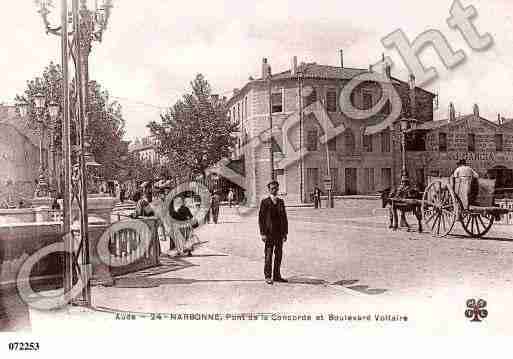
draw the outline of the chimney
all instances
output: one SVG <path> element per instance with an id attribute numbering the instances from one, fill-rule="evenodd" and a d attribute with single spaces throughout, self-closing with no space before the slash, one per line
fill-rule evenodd
<path id="1" fill-rule="evenodd" d="M 268 60 L 267 58 L 263 58 L 262 65 L 262 79 L 266 79 L 270 76 L 271 72 L 271 68 L 269 64 L 268 65 Z"/>
<path id="2" fill-rule="evenodd" d="M 475 119 L 478 119 L 480 117 L 479 112 L 479 108 L 477 104 L 474 104 L 473 108 L 473 112 Z"/>
<path id="3" fill-rule="evenodd" d="M 385 60 L 385 56 L 383 52 L 382 56 L 382 60 L 383 66 L 384 71 L 383 72 L 385 76 L 389 79 L 391 78 L 391 65 Z"/>
<path id="4" fill-rule="evenodd" d="M 344 68 L 344 57 L 343 50 L 341 49 L 339 50 L 340 56 L 340 67 L 343 68 Z"/>
<path id="5" fill-rule="evenodd" d="M 239 88 L 234 88 L 233 91 L 233 96 L 237 95 L 239 92 L 240 91 Z"/>
<path id="6" fill-rule="evenodd" d="M 411 73 L 409 77 L 410 99 L 410 115 L 412 118 L 416 118 L 416 108 L 417 102 L 416 104 L 415 80 L 415 76 Z"/>
<path id="7" fill-rule="evenodd" d="M 369 66 L 369 72 L 373 73 L 371 72 L 373 72 L 373 68 L 372 64 L 370 65 Z"/>
<path id="8" fill-rule="evenodd" d="M 501 116 L 499 112 L 498 115 L 498 124 L 501 125 Z"/>
<path id="9" fill-rule="evenodd" d="M 391 77 L 391 65 L 388 63 L 386 63 L 385 67 L 385 71 L 386 77 L 390 79 Z"/>
<path id="10" fill-rule="evenodd" d="M 452 102 L 449 105 L 449 122 L 452 122 L 456 120 L 456 115 L 454 105 Z"/>
<path id="11" fill-rule="evenodd" d="M 414 74 L 410 74 L 409 77 L 409 85 L 410 89 L 415 89 L 415 79 L 416 81 Z"/>
<path id="12" fill-rule="evenodd" d="M 297 56 L 293 56 L 291 66 L 291 75 L 294 76 L 296 75 L 298 71 L 297 60 Z"/>

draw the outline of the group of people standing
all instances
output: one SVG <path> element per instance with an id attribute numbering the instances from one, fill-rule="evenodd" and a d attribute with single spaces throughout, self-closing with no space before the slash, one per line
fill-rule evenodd
<path id="1" fill-rule="evenodd" d="M 147 181 L 141 185 L 142 193 L 141 197 L 137 202 L 135 212 L 135 217 L 146 217 L 155 216 L 161 220 L 164 231 L 164 236 L 170 240 L 170 250 L 176 249 L 176 256 L 187 255 L 191 256 L 195 245 L 194 239 L 192 232 L 199 224 L 185 203 L 183 196 L 179 194 L 173 198 L 168 205 L 167 198 L 171 191 L 171 181 L 162 181 L 157 183 L 152 187 Z"/>

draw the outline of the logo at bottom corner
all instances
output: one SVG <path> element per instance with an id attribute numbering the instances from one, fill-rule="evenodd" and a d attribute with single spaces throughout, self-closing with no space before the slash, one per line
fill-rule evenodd
<path id="1" fill-rule="evenodd" d="M 488 316 L 487 303 L 485 300 L 481 299 L 475 300 L 477 299 L 468 299 L 466 302 L 467 309 L 465 311 L 465 316 L 473 322 L 480 322 Z"/>

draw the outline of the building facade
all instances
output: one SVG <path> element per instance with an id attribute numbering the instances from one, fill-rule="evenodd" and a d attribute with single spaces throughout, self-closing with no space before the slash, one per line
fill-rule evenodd
<path id="1" fill-rule="evenodd" d="M 13 106 L 0 106 L 0 208 L 11 208 L 18 205 L 21 200 L 28 204 L 33 199 L 40 168 L 40 155 L 39 144 L 40 138 L 37 132 L 30 128 L 26 119 L 21 118 Z M 58 166 L 59 160 L 53 161 L 49 155 L 49 147 L 48 138 L 44 136 L 42 149 L 43 159 L 43 167 L 47 170 L 47 174 L 53 172 L 53 166 Z M 52 178 L 53 189 L 56 189 L 57 183 L 56 179 Z M 59 167 L 54 172 L 60 173 Z"/>
<path id="2" fill-rule="evenodd" d="M 162 156 L 157 152 L 158 146 L 157 140 L 150 136 L 146 137 L 140 138 L 135 139 L 133 143 L 130 143 L 129 148 L 129 152 L 136 155 L 140 161 L 145 162 L 151 165 L 163 165 L 167 162 L 165 156 Z"/>
<path id="3" fill-rule="evenodd" d="M 372 69 L 360 69 L 304 63 L 298 65 L 294 57 L 290 70 L 270 75 L 270 66 L 264 58 L 261 78 L 249 81 L 242 89 L 234 91 L 234 95 L 228 102 L 228 113 L 231 119 L 239 125 L 238 142 L 234 152 L 234 158 L 244 160 L 244 186 L 251 197 L 256 201 L 266 193 L 266 186 L 271 178 L 271 167 L 270 152 L 273 148 L 275 178 L 280 182 L 281 193 L 289 203 L 310 202 L 313 189 L 317 186 L 323 190 L 323 181 L 328 175 L 328 161 L 333 192 L 340 195 L 375 193 L 380 189 L 397 184 L 400 175 L 401 163 L 399 125 L 395 119 L 403 117 L 414 117 L 420 124 L 433 121 L 433 102 L 435 95 L 415 86 L 413 76 L 408 83 L 391 76 L 389 67 L 383 69 L 383 74 L 401 99 L 399 109 L 394 109 L 391 101 L 381 101 L 393 97 L 385 92 L 393 90 L 377 81 L 368 80 L 359 82 L 350 95 L 351 106 L 344 105 L 341 94 L 345 86 L 352 86 L 352 79 L 374 73 Z M 271 142 L 270 129 L 270 116 L 273 122 Z M 397 111 L 394 121 L 390 121 L 393 111 Z"/>
<path id="4" fill-rule="evenodd" d="M 497 196 L 505 195 L 509 196 L 513 189 L 513 126 L 511 122 L 492 122 L 480 116 L 477 104 L 472 114 L 457 117 L 451 116 L 445 120 L 422 124 L 416 129 L 408 133 L 406 160 L 408 171 L 418 184 L 427 184 L 429 176 L 450 176 L 456 167 L 456 163 L 464 158 L 470 166 L 474 168 L 480 177 L 492 178 L 496 179 Z"/>

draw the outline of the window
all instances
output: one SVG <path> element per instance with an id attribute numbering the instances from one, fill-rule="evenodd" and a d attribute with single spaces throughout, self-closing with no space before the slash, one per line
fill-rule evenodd
<path id="1" fill-rule="evenodd" d="M 240 101 L 237 105 L 237 120 L 240 121 L 241 117 Z"/>
<path id="2" fill-rule="evenodd" d="M 372 136 L 368 135 L 364 135 L 363 138 L 363 147 L 365 152 L 373 152 L 372 143 Z"/>
<path id="3" fill-rule="evenodd" d="M 503 150 L 503 135 L 501 134 L 496 134 L 495 137 L 495 141 L 496 151 L 498 152 L 502 152 Z"/>
<path id="4" fill-rule="evenodd" d="M 330 173 L 332 185 L 332 193 L 338 193 L 338 168 L 330 168 Z"/>
<path id="5" fill-rule="evenodd" d="M 347 155 L 353 155 L 355 148 L 355 142 L 354 135 L 351 129 L 347 128 L 344 132 L 344 154 Z"/>
<path id="6" fill-rule="evenodd" d="M 382 168 L 381 171 L 381 182 L 383 189 L 392 187 L 391 186 L 392 184 L 391 178 L 392 180 L 391 169 L 392 168 Z"/>
<path id="7" fill-rule="evenodd" d="M 373 106 L 372 95 L 370 92 L 363 92 L 363 109 L 368 110 L 370 110 L 372 107 Z"/>
<path id="8" fill-rule="evenodd" d="M 246 118 L 247 120 L 248 114 L 248 106 L 247 95 L 244 100 L 245 106 L 244 105 L 245 111 L 244 118 Z"/>
<path id="9" fill-rule="evenodd" d="M 317 100 L 317 94 L 315 88 L 311 87 L 311 91 L 308 95 L 308 92 L 305 92 L 306 95 L 305 106 L 306 107 L 316 102 Z"/>
<path id="10" fill-rule="evenodd" d="M 386 153 L 386 152 L 390 152 L 390 141 L 391 137 L 390 130 L 388 129 L 381 132 L 381 152 Z"/>
<path id="11" fill-rule="evenodd" d="M 281 92 L 271 93 L 271 99 L 272 113 L 276 113 L 283 112 L 283 97 Z"/>
<path id="12" fill-rule="evenodd" d="M 336 112 L 337 110 L 337 90 L 335 89 L 328 89 L 326 97 L 327 107 L 327 111 L 330 112 Z"/>
<path id="13" fill-rule="evenodd" d="M 328 140 L 328 150 L 331 151 L 336 152 L 337 148 L 336 143 L 336 138 L 331 138 L 333 139 Z"/>
<path id="14" fill-rule="evenodd" d="M 313 130 L 309 130 L 307 134 L 307 150 L 310 151 L 317 151 L 318 135 L 317 129 L 311 129 Z"/>
<path id="15" fill-rule="evenodd" d="M 365 168 L 364 170 L 364 174 L 365 188 L 367 192 L 371 192 L 375 191 L 374 172 L 374 168 Z"/>
<path id="16" fill-rule="evenodd" d="M 447 134 L 445 133 L 439 133 L 439 151 L 442 152 L 446 152 L 447 150 Z"/>
<path id="17" fill-rule="evenodd" d="M 475 135 L 473 134 L 468 134 L 468 152 L 475 152 Z"/>
<path id="18" fill-rule="evenodd" d="M 275 178 L 277 182 L 278 180 L 279 186 L 279 190 L 280 194 L 285 194 L 286 192 L 286 187 L 285 174 L 284 169 L 276 169 L 274 170 L 275 174 Z"/>

